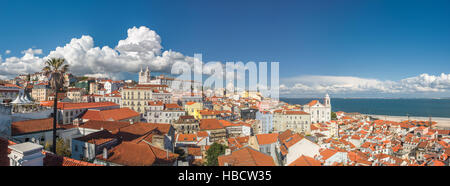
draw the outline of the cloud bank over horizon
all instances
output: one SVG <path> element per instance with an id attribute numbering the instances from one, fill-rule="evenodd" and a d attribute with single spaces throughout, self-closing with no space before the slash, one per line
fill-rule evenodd
<path id="1" fill-rule="evenodd" d="M 301 76 L 289 78 L 282 78 L 280 81 L 280 96 L 289 97 L 320 96 L 326 93 L 333 94 L 342 97 L 353 97 L 357 96 L 366 97 L 386 97 L 401 96 L 412 97 L 416 96 L 420 97 L 427 96 L 436 96 L 441 97 L 447 95 L 450 90 L 450 74 L 443 73 L 439 76 L 431 75 L 425 73 L 414 77 L 402 79 L 398 81 L 385 81 L 374 79 L 346 76 L 316 76 L 312 75 L 308 76 Z"/>
<path id="2" fill-rule="evenodd" d="M 107 77 L 115 79 L 125 79 L 125 73 L 136 73 L 147 66 L 154 72 L 170 73 L 173 65 L 180 63 L 186 63 L 192 66 L 196 61 L 203 64 L 203 74 L 212 75 L 210 74 L 222 75 L 226 73 L 214 73 L 214 69 L 225 68 L 224 64 L 220 62 L 209 63 L 205 64 L 201 59 L 184 55 L 182 53 L 170 50 L 164 50 L 161 37 L 154 31 L 144 26 L 127 29 L 127 38 L 118 41 L 116 46 L 112 48 L 108 46 L 99 47 L 95 45 L 94 38 L 88 35 L 84 35 L 79 38 L 74 38 L 68 43 L 63 46 L 58 46 L 45 57 L 42 49 L 30 48 L 21 52 L 22 57 L 9 57 L 11 50 L 3 51 L 8 57 L 0 57 L 0 79 L 9 79 L 21 74 L 38 72 L 43 68 L 43 64 L 46 59 L 54 57 L 64 57 L 70 66 L 70 72 L 78 76 Z M 446 95 L 450 89 L 450 74 L 430 75 L 426 73 L 396 81 L 384 81 L 375 79 L 347 76 L 320 76 L 316 75 L 300 76 L 280 79 L 280 97 L 295 97 L 320 96 L 327 93 L 344 96 L 357 96 L 361 95 L 376 96 L 419 95 Z"/>

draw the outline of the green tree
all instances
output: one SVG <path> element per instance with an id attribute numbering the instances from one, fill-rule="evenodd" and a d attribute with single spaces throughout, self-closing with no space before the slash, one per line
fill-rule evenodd
<path id="1" fill-rule="evenodd" d="M 209 166 L 218 166 L 218 157 L 225 154 L 225 148 L 226 150 L 227 146 L 221 144 L 215 143 L 213 143 L 207 151 L 206 154 L 206 158 L 207 160 L 206 165 Z"/>
<path id="2" fill-rule="evenodd" d="M 51 149 L 51 144 L 47 141 L 46 140 L 44 147 L 44 149 L 50 151 Z"/>
<path id="3" fill-rule="evenodd" d="M 64 75 L 68 70 L 69 66 L 68 64 L 64 64 L 66 59 L 62 58 L 50 58 L 52 59 L 48 59 L 45 63 L 45 67 L 43 69 L 44 74 L 49 77 L 50 84 L 55 93 L 54 103 L 53 120 L 53 144 L 56 144 L 56 136 L 57 114 L 57 104 L 58 100 L 57 95 L 58 95 L 58 91 L 60 91 L 64 84 L 64 79 L 65 81 Z M 56 147 L 57 146 L 53 145 L 52 150 L 53 153 L 56 153 Z"/>
<path id="4" fill-rule="evenodd" d="M 56 154 L 62 156 L 70 157 L 71 155 L 70 147 L 69 142 L 64 140 L 65 139 L 59 138 L 58 137 L 56 144 Z"/>
<path id="5" fill-rule="evenodd" d="M 337 114 L 335 112 L 331 112 L 331 119 L 333 120 L 337 120 Z"/>

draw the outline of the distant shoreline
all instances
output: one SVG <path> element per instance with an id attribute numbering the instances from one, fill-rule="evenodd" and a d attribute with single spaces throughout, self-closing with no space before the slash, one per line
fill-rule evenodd
<path id="1" fill-rule="evenodd" d="M 370 116 L 374 118 L 378 118 L 382 120 L 387 120 L 392 121 L 399 122 L 403 121 L 408 120 L 408 116 L 397 116 L 383 115 L 365 114 L 361 113 L 364 115 Z M 446 117 L 431 117 L 432 121 L 437 122 L 437 127 L 450 128 L 450 118 Z M 429 117 L 411 116 L 409 118 L 410 120 L 425 121 L 429 121 Z"/>
<path id="2" fill-rule="evenodd" d="M 450 97 L 434 98 L 419 98 L 421 97 L 415 98 L 406 98 L 388 97 L 333 97 L 330 99 L 423 99 L 440 100 L 446 100 L 450 99 Z M 312 97 L 296 98 L 290 97 L 281 97 L 280 100 L 285 99 L 324 99 L 321 97 Z"/>

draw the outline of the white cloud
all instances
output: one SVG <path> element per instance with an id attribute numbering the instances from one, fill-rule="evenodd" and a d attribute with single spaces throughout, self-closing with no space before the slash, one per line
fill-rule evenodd
<path id="1" fill-rule="evenodd" d="M 11 57 L 4 59 L 0 59 L 0 75 L 2 75 L 3 79 L 14 77 L 18 75 L 19 74 L 29 73 L 33 73 L 42 69 L 43 65 L 42 66 L 43 59 L 34 55 L 40 53 L 39 49 L 29 49 L 22 52 L 24 54 L 21 58 L 15 57 Z"/>
<path id="2" fill-rule="evenodd" d="M 443 73 L 439 76 L 424 74 L 414 77 L 403 79 L 399 81 L 383 81 L 375 79 L 371 79 L 346 76 L 302 76 L 291 78 L 286 78 L 281 80 L 280 90 L 280 94 L 286 96 L 317 95 L 328 93 L 345 95 L 346 94 L 356 94 L 354 93 L 363 94 L 390 94 L 390 95 L 410 93 L 441 93 L 450 91 L 450 74 L 445 74 Z"/>
<path id="3" fill-rule="evenodd" d="M 42 49 L 29 49 L 22 52 L 24 56 L 20 58 L 14 57 L 7 58 L 4 62 L 0 60 L 0 74 L 11 78 L 21 73 L 30 73 L 40 71 L 43 67 L 42 62 L 51 57 L 64 57 L 70 66 L 70 71 L 76 75 L 90 75 L 98 77 L 107 77 L 118 78 L 123 76 L 123 72 L 136 73 L 142 68 L 148 66 L 152 71 L 169 72 L 173 64 L 177 62 L 186 62 L 191 65 L 196 59 L 171 50 L 163 51 L 162 49 L 160 36 L 154 31 L 146 27 L 142 26 L 138 28 L 136 27 L 128 29 L 128 36 L 123 40 L 118 41 L 117 46 L 113 48 L 106 46 L 101 47 L 95 46 L 94 39 L 90 36 L 85 35 L 79 38 L 73 38 L 69 43 L 50 52 L 48 56 L 40 58 L 36 56 L 42 54 Z"/>
<path id="4" fill-rule="evenodd" d="M 23 51 L 21 53 L 26 55 L 26 54 L 41 55 L 43 53 L 42 49 L 34 49 L 30 48 L 30 49 Z"/>
<path id="5" fill-rule="evenodd" d="M 10 50 L 6 50 L 5 53 L 6 54 L 10 54 L 12 52 Z"/>

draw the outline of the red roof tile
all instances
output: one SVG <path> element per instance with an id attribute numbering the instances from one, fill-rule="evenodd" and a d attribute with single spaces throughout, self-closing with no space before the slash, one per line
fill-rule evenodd
<path id="1" fill-rule="evenodd" d="M 88 135 L 77 138 L 74 139 L 80 141 L 81 141 L 97 145 L 99 145 L 112 141 L 117 137 L 105 129 L 101 131 L 95 132 Z"/>
<path id="2" fill-rule="evenodd" d="M 225 155 L 221 156 L 218 157 L 219 165 L 224 167 L 226 163 L 229 166 L 275 166 L 275 163 L 272 157 L 270 156 L 255 150 L 249 147 L 246 147 L 239 150 L 233 152 L 229 155 Z"/>
<path id="3" fill-rule="evenodd" d="M 257 134 L 256 137 L 259 145 L 263 145 L 276 143 L 278 139 L 279 134 L 277 133 L 272 133 L 270 134 Z"/>
<path id="4" fill-rule="evenodd" d="M 37 119 L 14 122 L 13 122 L 11 126 L 11 135 L 13 136 L 30 133 L 46 131 L 54 129 L 53 128 L 53 118 L 46 118 L 44 119 Z M 60 126 L 62 125 L 57 125 L 57 129 L 62 127 Z"/>
<path id="5" fill-rule="evenodd" d="M 140 116 L 140 113 L 139 113 L 128 108 L 118 108 L 120 109 L 102 110 L 103 111 L 97 110 L 88 110 L 82 117 L 82 119 L 92 120 L 103 121 L 118 121 Z"/>
<path id="6" fill-rule="evenodd" d="M 301 156 L 293 162 L 290 164 L 288 165 L 291 166 L 320 166 L 323 164 L 319 161 L 314 159 L 314 158 L 307 156 L 301 155 L 303 156 Z"/>
<path id="7" fill-rule="evenodd" d="M 92 163 L 81 161 L 70 158 L 57 155 L 56 155 L 52 153 L 43 151 L 43 153 L 45 156 L 43 160 L 43 165 L 46 166 L 103 166 Z"/>
<path id="8" fill-rule="evenodd" d="M 224 127 L 220 124 L 219 120 L 215 119 L 202 119 L 200 120 L 200 124 L 199 126 L 201 130 L 208 130 L 223 129 Z"/>
<path id="9" fill-rule="evenodd" d="M 58 109 L 64 110 L 69 109 L 67 110 L 76 109 L 81 109 L 98 108 L 103 107 L 118 106 L 120 106 L 115 103 L 111 102 L 100 102 L 82 103 L 67 103 L 59 102 L 58 105 Z"/>
<path id="10" fill-rule="evenodd" d="M 133 142 L 122 142 L 121 144 L 109 150 L 107 159 L 103 159 L 103 154 L 98 155 L 97 158 L 98 159 L 114 163 L 121 165 L 130 166 L 151 166 L 155 164 L 160 164 L 173 163 L 179 155 L 169 152 L 168 154 L 166 150 L 164 150 L 156 147 L 145 142 L 141 142 L 137 143 Z"/>
<path id="11" fill-rule="evenodd" d="M 90 120 L 85 123 L 80 125 L 81 128 L 86 128 L 100 130 L 104 129 L 109 131 L 111 132 L 119 130 L 121 128 L 129 126 L 131 124 L 128 122 L 110 121 L 100 121 Z"/>

